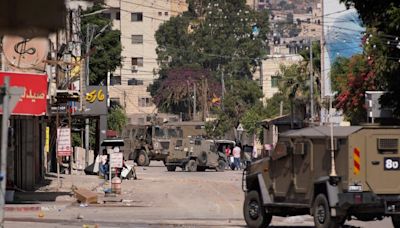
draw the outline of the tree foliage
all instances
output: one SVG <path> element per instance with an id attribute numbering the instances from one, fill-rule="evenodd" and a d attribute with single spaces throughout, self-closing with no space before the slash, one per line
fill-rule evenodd
<path id="1" fill-rule="evenodd" d="M 89 64 L 90 74 L 89 76 L 91 85 L 98 85 L 102 83 L 104 84 L 107 77 L 107 72 L 111 72 L 115 71 L 117 67 L 121 66 L 121 54 L 122 48 L 120 40 L 120 30 L 111 30 L 112 24 L 111 19 L 106 18 L 100 13 L 87 16 L 81 18 L 82 39 L 86 41 L 82 46 L 82 50 L 86 50 L 87 39 L 87 27 L 90 26 L 95 28 L 94 38 L 90 46 L 90 53 L 85 53 L 86 55 L 90 55 L 90 59 Z M 84 15 L 103 9 L 101 4 L 97 3 L 91 8 L 81 13 Z"/>
<path id="2" fill-rule="evenodd" d="M 341 58 L 337 59 L 332 68 L 331 75 L 333 83 L 332 88 L 336 91 L 338 91 L 338 95 L 336 101 L 336 107 L 342 109 L 348 120 L 353 124 L 358 124 L 361 122 L 365 122 L 366 115 L 365 98 L 365 91 L 372 90 L 376 90 L 376 76 L 373 70 L 374 66 L 372 61 L 368 61 L 363 55 L 355 55 L 349 59 Z"/>
<path id="3" fill-rule="evenodd" d="M 243 0 L 214 1 L 210 0 L 190 0 L 188 11 L 179 16 L 173 17 L 168 21 L 161 25 L 156 34 L 158 62 L 160 63 L 159 78 L 148 88 L 160 109 L 175 112 L 185 109 L 189 110 L 187 106 L 190 93 L 189 86 L 183 82 L 192 80 L 190 74 L 183 74 L 171 77 L 171 72 L 178 72 L 183 69 L 203 69 L 208 72 L 210 80 L 217 89 L 210 88 L 218 97 L 221 93 L 218 82 L 224 73 L 226 88 L 225 98 L 220 106 L 214 106 L 210 111 L 218 116 L 218 123 L 211 127 L 214 135 L 222 135 L 230 129 L 236 127 L 244 113 L 257 103 L 263 94 L 258 85 L 252 80 L 252 76 L 257 66 L 258 60 L 266 55 L 264 46 L 268 31 L 268 15 L 267 11 L 257 12 L 249 8 Z M 183 88 L 171 88 L 173 77 L 178 77 L 182 79 L 179 85 L 185 84 Z M 259 29 L 259 34 L 253 33 L 254 26 Z M 167 85 L 170 91 L 165 91 Z M 190 80 L 185 80 L 186 76 Z"/>
<path id="4" fill-rule="evenodd" d="M 380 90 L 384 90 L 388 92 L 382 97 L 381 101 L 384 106 L 393 108 L 394 112 L 397 116 L 400 116 L 400 90 L 398 89 L 400 86 L 400 80 L 398 76 L 400 73 L 400 65 L 399 61 L 400 57 L 400 50 L 396 47 L 399 42 L 397 37 L 400 35 L 400 29 L 399 25 L 400 21 L 400 1 L 396 0 L 383 0 L 378 3 L 373 0 L 341 0 L 347 4 L 353 4 L 358 11 L 364 23 L 367 27 L 367 33 L 364 38 L 364 48 L 365 58 L 369 58 L 370 61 L 373 61 L 373 71 L 376 75 L 376 88 Z"/>
<path id="5" fill-rule="evenodd" d="M 208 107 L 209 103 L 213 97 L 221 97 L 221 87 L 219 83 L 211 74 L 208 70 L 190 67 L 181 67 L 168 70 L 166 78 L 161 81 L 158 89 L 154 97 L 155 103 L 159 108 L 162 111 L 173 113 L 180 113 L 178 112 L 186 113 L 189 108 L 191 112 L 201 110 Z M 193 110 L 193 108 L 195 89 L 196 91 L 196 110 Z M 206 103 L 204 103 L 204 96 L 206 96 Z M 190 118 L 187 115 L 185 119 Z"/>
<path id="6" fill-rule="evenodd" d="M 121 107 L 117 106 L 113 106 L 115 107 L 110 108 L 109 112 L 107 116 L 107 125 L 109 130 L 114 130 L 120 133 L 121 133 L 123 129 L 127 123 L 127 117 L 124 111 Z"/>
<path id="7" fill-rule="evenodd" d="M 262 93 L 258 85 L 255 81 L 246 79 L 244 80 L 232 80 L 228 82 L 227 87 L 230 88 L 227 92 L 221 106 L 216 107 L 214 111 L 217 113 L 218 119 L 214 125 L 212 132 L 209 132 L 210 135 L 215 136 L 222 136 L 229 130 L 237 127 L 241 121 L 243 116 L 248 112 L 254 107 L 260 107 L 261 103 L 260 98 L 262 97 Z M 262 111 L 261 109 L 258 109 L 260 114 L 261 115 Z"/>

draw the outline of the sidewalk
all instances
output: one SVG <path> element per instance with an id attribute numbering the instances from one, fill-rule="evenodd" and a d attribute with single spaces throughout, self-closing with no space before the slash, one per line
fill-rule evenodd
<path id="1" fill-rule="evenodd" d="M 35 187 L 38 190 L 31 192 L 26 192 L 16 191 L 14 197 L 14 201 L 6 204 L 5 209 L 6 212 L 20 212 L 48 210 L 48 208 L 61 207 L 66 207 L 76 202 L 73 191 L 75 189 L 84 188 L 96 192 L 100 198 L 104 195 L 104 188 L 108 188 L 108 183 L 105 183 L 105 180 L 93 175 L 70 175 L 60 174 L 59 184 L 55 173 L 51 173 L 46 175 L 46 179 L 43 185 Z"/>

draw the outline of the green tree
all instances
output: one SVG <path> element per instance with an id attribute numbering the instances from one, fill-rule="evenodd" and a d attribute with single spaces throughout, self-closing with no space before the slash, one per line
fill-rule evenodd
<path id="1" fill-rule="evenodd" d="M 267 100 L 265 105 L 264 112 L 264 118 L 272 118 L 276 117 L 280 115 L 280 108 L 281 102 L 283 105 L 283 110 L 282 114 L 285 115 L 290 113 L 290 102 L 288 97 L 283 95 L 282 92 L 277 92 L 279 93 L 274 94 L 273 97 Z"/>
<path id="2" fill-rule="evenodd" d="M 214 107 L 211 111 L 218 116 L 218 123 L 212 126 L 213 134 L 222 135 L 228 130 L 236 127 L 244 113 L 261 99 L 262 93 L 258 85 L 251 80 L 257 65 L 257 60 L 265 56 L 264 42 L 267 38 L 268 28 L 268 15 L 267 11 L 257 12 L 252 10 L 242 1 L 232 0 L 215 2 L 211 0 L 190 0 L 189 5 L 189 10 L 180 16 L 173 17 L 167 22 L 161 25 L 156 34 L 158 62 L 160 63 L 159 79 L 148 88 L 154 99 L 161 93 L 162 81 L 168 80 L 168 72 L 183 67 L 197 67 L 208 70 L 211 76 L 220 81 L 221 75 L 224 74 L 226 89 L 225 98 L 220 107 Z M 253 34 L 252 29 L 255 24 L 260 30 L 259 34 Z M 188 98 L 182 97 L 182 102 Z"/>
<path id="3" fill-rule="evenodd" d="M 227 87 L 231 89 L 226 93 L 225 98 L 220 106 L 215 108 L 214 112 L 215 111 L 218 117 L 216 123 L 213 123 L 213 127 L 209 127 L 214 131 L 208 133 L 213 136 L 222 136 L 228 131 L 234 128 L 236 128 L 241 121 L 243 116 L 247 115 L 251 115 L 253 106 L 260 107 L 261 103 L 260 98 L 262 97 L 262 93 L 258 85 L 255 81 L 246 79 L 244 80 L 232 80 L 228 82 Z M 262 111 L 260 109 L 259 115 L 261 116 Z M 253 117 L 258 120 L 261 120 L 261 118 Z M 251 123 L 245 125 L 249 127 Z M 250 117 L 245 117 L 248 119 Z"/>
<path id="4" fill-rule="evenodd" d="M 331 77 L 333 82 L 332 87 L 335 91 L 338 91 L 338 95 L 336 101 L 336 107 L 342 109 L 347 119 L 353 124 L 358 124 L 361 122 L 365 122 L 366 110 L 364 106 L 365 98 L 365 91 L 370 90 L 376 90 L 377 81 L 376 80 L 376 75 L 374 72 L 374 66 L 372 62 L 367 59 L 362 55 L 355 55 L 349 59 L 341 58 L 337 59 L 332 68 Z"/>
<path id="5" fill-rule="evenodd" d="M 400 20 L 400 1 L 396 0 L 386 0 L 377 2 L 373 0 L 340 0 L 347 4 L 354 4 L 354 5 L 367 28 L 367 32 L 363 38 L 365 58 L 367 58 L 373 62 L 373 71 L 376 75 L 376 84 L 375 86 L 377 90 L 384 90 L 388 92 L 381 98 L 382 105 L 393 108 L 395 115 L 400 116 L 400 90 L 398 89 L 400 86 L 400 79 L 398 75 L 400 74 L 400 65 L 399 61 L 400 57 L 400 50 L 396 47 L 399 42 L 397 37 L 400 35 L 400 30 L 399 26 Z"/>
<path id="6" fill-rule="evenodd" d="M 90 26 L 95 28 L 94 39 L 90 46 L 90 53 L 84 53 L 90 56 L 89 68 L 90 70 L 89 80 L 91 85 L 98 85 L 102 83 L 104 84 L 107 77 L 107 72 L 111 72 L 115 71 L 117 67 L 121 66 L 121 53 L 122 49 L 120 40 L 121 36 L 119 30 L 112 30 L 112 21 L 104 16 L 100 13 L 96 13 L 88 16 L 82 17 L 81 21 L 82 39 L 86 41 L 82 45 L 82 49 L 86 51 L 87 39 L 87 27 Z M 86 11 L 82 12 L 83 15 L 95 12 L 104 9 L 100 3 L 96 3 L 94 6 Z"/>
<path id="7" fill-rule="evenodd" d="M 207 109 L 204 105 L 204 96 L 206 96 L 207 104 L 213 97 L 221 95 L 221 86 L 217 80 L 211 75 L 209 71 L 198 68 L 190 67 L 181 67 L 179 68 L 171 69 L 167 72 L 167 76 L 164 80 L 160 81 L 160 85 L 154 97 L 155 104 L 158 106 L 160 111 L 168 112 L 177 114 L 181 112 L 184 113 L 188 113 L 185 119 L 190 119 L 190 112 Z M 196 90 L 196 99 L 197 105 L 195 111 L 193 107 L 195 88 Z"/>
<path id="8" fill-rule="evenodd" d="M 121 133 L 123 129 L 127 123 L 127 117 L 124 111 L 121 107 L 117 106 L 113 106 L 109 111 L 107 118 L 107 123 L 108 129 L 117 131 L 117 132 Z"/>

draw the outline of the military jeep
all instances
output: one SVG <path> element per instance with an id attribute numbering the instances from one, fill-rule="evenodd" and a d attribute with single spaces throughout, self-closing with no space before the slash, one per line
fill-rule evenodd
<path id="1" fill-rule="evenodd" d="M 175 128 L 171 126 L 167 127 L 151 124 L 146 125 L 127 125 L 124 130 L 122 135 L 125 143 L 124 150 L 124 157 L 130 160 L 134 160 L 139 166 L 148 166 L 151 160 L 163 161 L 165 165 L 165 159 L 167 158 L 169 151 L 176 147 L 171 142 L 171 138 L 175 138 L 180 136 L 182 132 Z"/>
<path id="2" fill-rule="evenodd" d="M 177 167 L 190 172 L 199 171 L 204 171 L 207 169 L 214 169 L 219 172 L 224 171 L 227 163 L 227 159 L 222 146 L 223 141 L 213 140 L 208 140 L 201 138 L 190 138 L 184 140 L 180 146 L 171 151 L 169 155 L 166 160 L 166 166 L 168 171 L 175 171 Z M 232 140 L 228 143 L 234 143 Z"/>
<path id="3" fill-rule="evenodd" d="M 257 161 L 249 165 L 244 172 L 242 185 L 245 192 L 245 197 L 243 210 L 246 223 L 250 227 L 267 227 L 273 216 L 290 216 L 308 214 L 313 215 L 316 228 L 332 228 L 342 226 L 347 219 L 356 219 L 364 221 L 380 220 L 387 216 L 391 217 L 395 228 L 400 228 L 400 157 L 399 152 L 400 128 L 392 126 L 368 126 L 334 127 L 331 138 L 330 127 L 320 126 L 288 131 L 279 135 L 278 143 L 268 157 Z"/>

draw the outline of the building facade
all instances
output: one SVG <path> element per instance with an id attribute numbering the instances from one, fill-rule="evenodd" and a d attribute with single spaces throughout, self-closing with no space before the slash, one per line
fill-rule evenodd
<path id="1" fill-rule="evenodd" d="M 161 24 L 169 20 L 171 17 L 176 16 L 187 10 L 187 4 L 185 0 L 130 0 L 126 1 L 114 0 L 107 0 L 105 5 L 111 8 L 104 13 L 113 20 L 113 28 L 121 31 L 122 57 L 122 67 L 113 72 L 110 81 L 110 100 L 119 104 L 124 107 L 128 116 L 137 116 L 141 114 L 145 115 L 157 112 L 156 108 L 149 93 L 146 88 L 157 78 L 157 72 L 158 66 L 157 61 L 155 33 Z"/>

